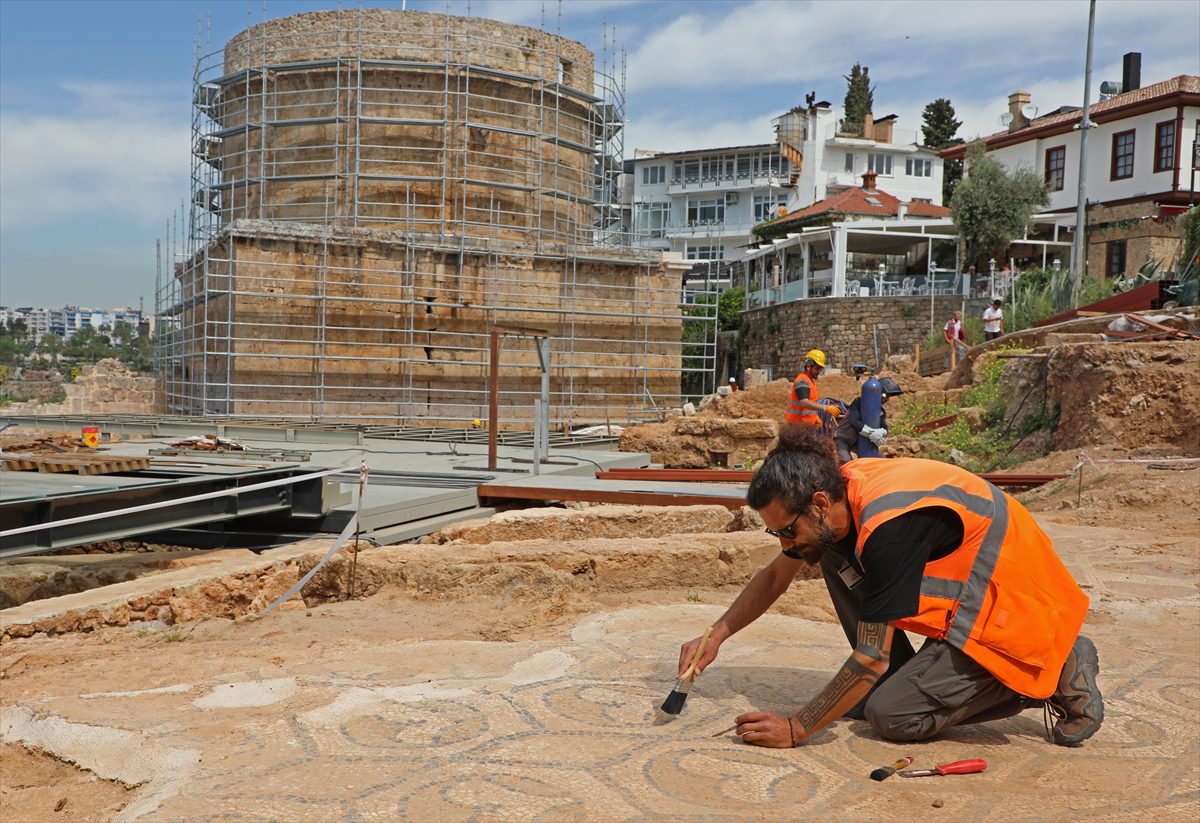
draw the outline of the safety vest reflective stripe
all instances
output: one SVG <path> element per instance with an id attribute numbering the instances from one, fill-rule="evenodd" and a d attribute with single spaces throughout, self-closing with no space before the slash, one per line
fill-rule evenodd
<path id="1" fill-rule="evenodd" d="M 785 422 L 792 424 L 807 424 L 820 425 L 820 419 L 817 411 L 800 406 L 800 399 L 796 392 L 796 384 L 803 381 L 809 385 L 809 400 L 817 402 L 819 398 L 815 383 L 807 374 L 802 372 L 793 382 L 785 408 Z"/>
<path id="2" fill-rule="evenodd" d="M 854 461 L 841 469 L 848 480 L 847 500 L 859 527 L 856 551 L 860 554 L 875 529 L 901 514 L 933 507 L 948 508 L 961 519 L 964 531 L 961 545 L 944 557 L 930 561 L 924 566 L 917 613 L 894 621 L 896 627 L 945 641 L 965 652 L 1010 688 L 1029 697 L 1046 697 L 1056 689 L 1058 675 L 1086 614 L 1089 600 L 1053 550 L 1053 544 L 1023 507 L 992 485 L 962 469 L 919 459 L 900 458 L 887 461 Z"/>
<path id="3" fill-rule="evenodd" d="M 946 485 L 924 492 L 901 492 L 884 495 L 863 508 L 862 521 L 864 527 L 875 517 L 888 511 L 905 508 L 925 499 L 941 500 L 958 503 L 977 515 L 990 518 L 991 523 L 978 548 L 967 580 L 963 582 L 931 578 L 922 578 L 921 594 L 958 601 L 959 605 L 945 640 L 960 648 L 971 634 L 982 608 L 985 593 L 995 567 L 1007 529 L 1008 515 L 1005 495 L 987 482 L 993 498 L 989 501 L 956 486 Z"/>
<path id="4" fill-rule="evenodd" d="M 959 600 L 964 586 L 964 582 L 929 576 L 923 576 L 921 585 L 920 594 L 950 600 Z"/>

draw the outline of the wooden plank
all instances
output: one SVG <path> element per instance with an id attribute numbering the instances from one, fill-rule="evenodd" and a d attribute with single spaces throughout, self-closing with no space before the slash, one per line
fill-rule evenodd
<path id="1" fill-rule="evenodd" d="M 677 505 L 722 505 L 728 508 L 739 508 L 745 505 L 745 497 L 738 495 L 697 495 L 681 493 L 626 490 L 607 490 L 560 487 L 534 487 L 499 484 L 485 484 L 478 487 L 477 492 L 481 502 L 497 499 L 513 499 L 535 501 L 581 501 L 590 502 L 664 506 Z"/>
<path id="2" fill-rule="evenodd" d="M 81 475 L 96 475 L 138 471 L 150 467 L 150 457 L 105 455 L 72 454 L 67 456 L 15 455 L 3 455 L 3 462 L 5 470 L 28 471 L 36 471 L 44 473 L 77 473 Z"/>
<path id="3" fill-rule="evenodd" d="M 919 424 L 914 427 L 914 432 L 919 433 L 926 433 L 949 425 L 953 423 L 957 420 L 959 415 L 956 413 L 948 416 L 932 420 Z"/>
<path id="4" fill-rule="evenodd" d="M 596 472 L 596 479 L 701 482 L 746 483 L 752 479 L 754 471 L 730 469 L 680 469 L 658 468 L 620 468 Z"/>

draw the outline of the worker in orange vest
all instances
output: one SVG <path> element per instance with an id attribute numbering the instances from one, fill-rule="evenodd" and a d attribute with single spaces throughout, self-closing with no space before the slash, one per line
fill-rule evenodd
<path id="1" fill-rule="evenodd" d="M 1097 684 L 1098 657 L 1094 643 L 1080 632 L 1089 601 L 1053 549 L 1052 543 L 1022 504 L 983 479 L 956 466 L 922 459 L 857 460 L 839 467 L 831 442 L 809 427 L 783 427 L 778 444 L 752 479 L 746 498 L 782 546 L 782 553 L 753 579 L 714 626 L 695 671 L 701 672 L 715 659 L 723 641 L 761 616 L 786 590 L 799 570 L 819 562 L 836 611 L 854 651 L 841 669 L 813 700 L 791 716 L 752 711 L 736 718 L 738 734 L 748 743 L 772 747 L 796 746 L 829 723 L 858 708 L 881 738 L 897 741 L 923 740 L 955 725 L 1001 719 L 1031 708 L 1043 708 L 1056 718 L 1050 737 L 1058 745 L 1077 746 L 1097 732 L 1103 721 L 1105 704 Z M 680 672 L 688 667 L 703 638 L 696 638 L 681 647 Z M 929 638 L 916 652 L 904 632 Z"/>
<path id="2" fill-rule="evenodd" d="M 823 412 L 832 417 L 836 417 L 841 414 L 841 409 L 834 405 L 820 404 L 817 386 L 817 379 L 826 366 L 826 356 L 821 350 L 814 349 L 806 352 L 804 370 L 794 379 L 786 407 L 785 420 L 786 424 L 820 427 L 822 422 L 819 414 Z"/>

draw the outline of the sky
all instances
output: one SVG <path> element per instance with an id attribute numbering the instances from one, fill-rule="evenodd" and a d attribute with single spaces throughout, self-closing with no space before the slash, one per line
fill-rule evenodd
<path id="1" fill-rule="evenodd" d="M 406 0 L 410 10 L 464 14 L 547 28 L 599 51 L 606 38 L 617 42 L 626 55 L 626 158 L 638 147 L 663 151 L 771 142 L 770 119 L 803 101 L 808 91 L 840 107 L 850 67 L 857 62 L 870 68 L 876 115 L 898 114 L 897 129 L 920 130 L 923 106 L 940 96 L 952 100 L 966 138 L 996 131 L 1010 92 L 1025 88 L 1042 112 L 1082 103 L 1088 11 L 1087 0 L 562 0 Z M 404 0 L 360 3 L 355 0 L 0 0 L 0 306 L 138 306 L 153 310 L 157 239 L 163 239 L 189 193 L 191 89 L 197 42 L 207 55 L 253 22 L 309 11 L 369 7 L 400 8 Z M 1102 80 L 1120 80 L 1123 53 L 1141 51 L 1143 86 L 1181 74 L 1200 74 L 1200 3 L 1195 0 L 1098 0 L 1092 100 Z"/>

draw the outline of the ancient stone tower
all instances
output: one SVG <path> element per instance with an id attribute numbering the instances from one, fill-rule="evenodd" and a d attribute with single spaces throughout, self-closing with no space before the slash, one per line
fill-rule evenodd
<path id="1" fill-rule="evenodd" d="M 552 420 L 569 424 L 637 419 L 678 401 L 680 380 L 679 276 L 656 255 L 622 246 L 614 201 L 620 164 L 623 101 L 619 70 L 608 54 L 599 70 L 584 45 L 543 31 L 486 20 L 415 12 L 358 9 L 304 14 L 253 25 L 196 65 L 191 201 L 185 236 L 159 289 L 159 358 L 169 412 L 410 423 L 467 421 L 485 416 L 489 334 L 494 327 L 534 327 L 550 334 Z M 532 338 L 506 337 L 499 371 L 503 421 L 529 421 L 542 370 Z"/>

